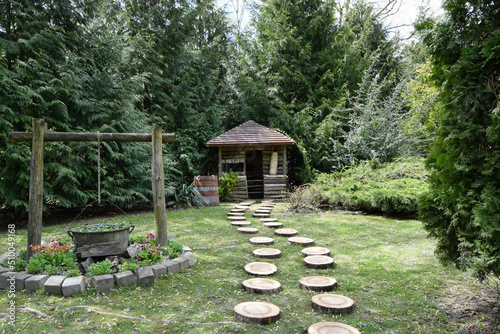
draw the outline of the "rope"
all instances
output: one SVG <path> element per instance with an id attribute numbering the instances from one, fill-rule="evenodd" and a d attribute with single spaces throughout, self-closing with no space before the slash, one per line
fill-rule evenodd
<path id="1" fill-rule="evenodd" d="M 97 134 L 98 152 L 98 159 L 97 163 L 98 163 L 97 167 L 98 183 L 98 203 L 100 206 L 101 202 L 101 174 L 100 170 L 101 170 L 100 164 L 101 160 L 100 151 L 100 134 L 98 130 Z"/>

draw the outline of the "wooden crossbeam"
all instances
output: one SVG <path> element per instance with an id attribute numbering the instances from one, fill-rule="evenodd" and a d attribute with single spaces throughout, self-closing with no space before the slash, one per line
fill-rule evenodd
<path id="1" fill-rule="evenodd" d="M 152 133 L 146 133 L 91 133 L 45 132 L 43 138 L 44 142 L 52 141 L 69 142 L 75 141 L 86 142 L 98 141 L 98 139 L 103 142 L 152 142 Z M 33 138 L 32 132 L 9 132 L 8 137 L 10 142 L 14 143 L 19 142 L 30 142 Z M 170 133 L 162 134 L 162 143 L 172 143 L 175 139 L 175 134 Z"/>

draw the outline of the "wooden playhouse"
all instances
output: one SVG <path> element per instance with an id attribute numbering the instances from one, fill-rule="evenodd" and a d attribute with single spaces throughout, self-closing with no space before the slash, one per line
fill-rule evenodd
<path id="1" fill-rule="evenodd" d="M 239 174 L 240 181 L 233 189 L 230 199 L 236 201 L 248 199 L 280 199 L 287 185 L 287 147 L 296 144 L 294 140 L 276 131 L 261 125 L 253 121 L 248 121 L 230 130 L 207 142 L 208 147 L 218 148 L 218 174 L 219 178 L 225 173 L 233 170 Z"/>

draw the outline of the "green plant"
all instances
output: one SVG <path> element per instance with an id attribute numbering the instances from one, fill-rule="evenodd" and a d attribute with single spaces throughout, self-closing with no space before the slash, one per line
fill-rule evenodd
<path id="1" fill-rule="evenodd" d="M 89 225 L 85 225 L 75 228 L 74 230 L 78 232 L 93 232 L 106 231 L 120 229 L 125 228 L 130 226 L 130 224 L 124 221 L 120 223 L 95 224 Z"/>
<path id="2" fill-rule="evenodd" d="M 26 261 L 24 259 L 18 258 L 14 260 L 14 270 L 17 271 L 22 271 L 26 270 Z"/>
<path id="3" fill-rule="evenodd" d="M 26 261 L 27 253 L 27 249 L 23 247 L 19 251 L 18 258 L 22 260 Z"/>
<path id="4" fill-rule="evenodd" d="M 173 240 L 169 240 L 167 246 L 161 248 L 161 253 L 163 256 L 167 256 L 171 259 L 178 257 L 182 254 L 183 246 L 183 245 Z"/>
<path id="5" fill-rule="evenodd" d="M 130 260 L 120 265 L 119 266 L 120 271 L 132 271 L 132 272 L 136 271 L 139 266 L 136 262 L 133 262 L 133 260 Z"/>
<path id="6" fill-rule="evenodd" d="M 304 213 L 317 211 L 323 200 L 322 191 L 321 187 L 317 185 L 308 185 L 306 186 L 299 186 L 290 191 L 285 194 L 285 205 L 289 211 L 297 213 Z"/>
<path id="7" fill-rule="evenodd" d="M 46 275 L 55 275 L 59 273 L 60 269 L 58 266 L 51 265 L 47 265 L 45 268 L 45 271 Z"/>
<path id="8" fill-rule="evenodd" d="M 223 175 L 220 179 L 218 189 L 219 187 L 219 197 L 223 199 L 228 199 L 232 192 L 233 187 L 239 182 L 239 180 L 238 173 L 231 170 L 227 173 L 223 173 Z"/>
<path id="9" fill-rule="evenodd" d="M 53 243 L 42 247 L 40 245 L 30 246 L 34 253 L 27 264 L 25 269 L 31 274 L 36 274 L 45 271 L 43 270 L 57 273 L 61 271 L 73 269 L 77 268 L 77 261 L 76 254 L 73 250 L 71 244 L 62 245 Z"/>
<path id="10" fill-rule="evenodd" d="M 145 262 L 140 264 L 144 265 L 144 263 L 149 263 L 153 264 L 158 262 L 161 258 L 161 249 L 154 243 L 146 242 L 141 245 L 141 250 L 136 257 L 136 259 L 140 262 Z"/>
<path id="11" fill-rule="evenodd" d="M 194 186 L 194 182 L 187 186 L 186 184 L 182 184 L 181 188 L 175 193 L 175 202 L 174 206 L 179 207 L 203 207 L 204 205 L 204 201 L 202 196 L 199 192 Z"/>
<path id="12" fill-rule="evenodd" d="M 68 270 L 65 274 L 65 276 L 70 277 L 76 277 L 81 275 L 80 270 L 78 269 L 72 269 Z"/>
<path id="13" fill-rule="evenodd" d="M 114 273 L 116 271 L 113 269 L 113 265 L 112 263 L 109 259 L 105 259 L 105 260 L 91 264 L 89 267 L 88 272 L 90 276 L 94 276 L 110 274 Z"/>

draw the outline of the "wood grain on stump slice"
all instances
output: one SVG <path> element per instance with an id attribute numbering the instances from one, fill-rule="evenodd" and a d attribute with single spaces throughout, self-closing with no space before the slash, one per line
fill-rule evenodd
<path id="1" fill-rule="evenodd" d="M 235 209 L 241 209 L 248 210 L 249 208 L 249 206 L 237 205 L 236 204 Z"/>
<path id="2" fill-rule="evenodd" d="M 242 216 L 229 216 L 228 215 L 227 220 L 232 221 L 245 221 L 246 219 L 246 217 Z"/>
<path id="3" fill-rule="evenodd" d="M 269 259 L 280 258 L 281 256 L 281 251 L 277 249 L 271 248 L 261 248 L 253 251 L 253 256 L 260 258 L 271 258 Z"/>
<path id="4" fill-rule="evenodd" d="M 264 302 L 244 302 L 235 306 L 233 310 L 233 314 L 236 319 L 247 323 L 268 324 L 275 322 L 280 319 L 280 315 L 281 311 L 278 307 L 272 304 Z"/>
<path id="5" fill-rule="evenodd" d="M 256 228 L 250 227 L 239 227 L 238 229 L 237 227 L 237 232 L 245 234 L 254 234 L 259 232 L 260 231 Z"/>
<path id="6" fill-rule="evenodd" d="M 252 237 L 254 238 L 250 238 L 249 241 L 251 244 L 266 245 L 272 244 L 274 243 L 274 239 L 267 237 Z"/>
<path id="7" fill-rule="evenodd" d="M 354 301 L 347 297 L 339 295 L 333 294 L 321 294 L 313 296 L 311 300 L 312 308 L 326 314 L 333 314 L 338 315 L 347 314 L 352 312 L 354 308 Z"/>
<path id="8" fill-rule="evenodd" d="M 315 240 L 310 238 L 302 237 L 292 237 L 288 239 L 288 243 L 291 245 L 306 246 L 310 246 L 314 244 Z"/>
<path id="9" fill-rule="evenodd" d="M 230 212 L 226 215 L 231 216 L 244 216 L 245 214 L 245 212 Z"/>
<path id="10" fill-rule="evenodd" d="M 272 279 L 266 278 L 255 278 L 246 280 L 242 283 L 244 290 L 250 293 L 259 294 L 270 294 L 279 293 L 281 290 L 281 284 L 277 281 Z"/>
<path id="11" fill-rule="evenodd" d="M 298 234 L 298 231 L 294 229 L 288 228 L 282 228 L 274 230 L 274 233 L 279 236 L 290 237 Z"/>
<path id="12" fill-rule="evenodd" d="M 325 269 L 330 268 L 334 266 L 334 261 L 332 257 L 321 255 L 315 255 L 311 256 L 308 256 L 303 259 L 304 263 L 307 267 L 315 269 Z"/>
<path id="13" fill-rule="evenodd" d="M 304 277 L 299 280 L 299 283 L 302 289 L 306 290 L 319 291 L 331 291 L 337 289 L 338 284 L 336 280 L 332 278 L 328 277 L 320 276 L 312 276 L 308 277 Z"/>
<path id="14" fill-rule="evenodd" d="M 250 226 L 251 224 L 251 222 L 247 221 L 231 221 L 230 225 L 231 224 L 233 226 Z"/>
<path id="15" fill-rule="evenodd" d="M 270 214 L 268 213 L 255 213 L 251 216 L 258 218 L 266 218 L 270 217 Z"/>
<path id="16" fill-rule="evenodd" d="M 310 248 L 306 248 L 302 249 L 301 254 L 304 256 L 320 255 L 329 256 L 331 253 L 330 249 L 323 247 L 308 247 Z"/>
<path id="17" fill-rule="evenodd" d="M 270 263 L 264 262 L 252 262 L 245 265 L 244 269 L 247 274 L 255 275 L 260 276 L 265 276 L 274 275 L 277 271 L 278 270 L 276 266 L 276 265 Z"/>
<path id="18" fill-rule="evenodd" d="M 247 210 L 245 209 L 231 209 L 230 213 L 231 212 L 241 212 L 239 213 L 243 212 L 243 213 Z"/>
<path id="19" fill-rule="evenodd" d="M 308 334 L 362 334 L 359 330 L 351 326 L 342 323 L 334 322 L 320 322 L 310 326 L 308 329 Z"/>
<path id="20" fill-rule="evenodd" d="M 283 223 L 277 222 L 270 222 L 266 223 L 263 223 L 263 226 L 267 228 L 279 228 L 283 227 Z"/>
<path id="21" fill-rule="evenodd" d="M 261 218 L 259 221 L 263 223 L 272 222 L 276 222 L 279 220 L 276 218 Z"/>

